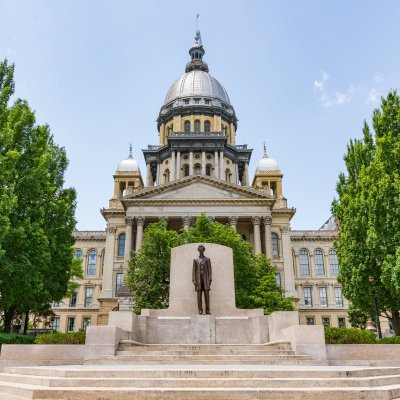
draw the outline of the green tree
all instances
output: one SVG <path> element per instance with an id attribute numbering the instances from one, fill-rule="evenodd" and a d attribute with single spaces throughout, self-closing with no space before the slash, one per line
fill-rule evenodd
<path id="1" fill-rule="evenodd" d="M 373 134 L 367 123 L 364 123 L 363 136 L 362 140 L 351 140 L 347 147 L 347 152 L 344 157 L 347 173 L 340 173 L 337 185 L 338 198 L 332 203 L 332 210 L 340 229 L 336 247 L 341 268 L 338 280 L 342 283 L 344 294 L 356 308 L 373 316 L 373 295 L 378 299 L 380 314 L 390 320 L 397 335 L 400 335 L 400 225 L 400 100 L 396 91 L 392 91 L 382 100 L 380 109 L 374 111 L 372 119 Z"/>
<path id="2" fill-rule="evenodd" d="M 166 230 L 166 225 L 163 221 L 151 224 L 146 228 L 142 247 L 139 253 L 132 252 L 132 256 L 126 282 L 129 289 L 134 292 L 136 305 L 135 312 L 139 313 L 142 308 L 163 308 L 168 307 L 170 263 L 171 248 L 186 243 L 214 243 L 224 245 L 232 248 L 233 252 L 236 304 L 238 308 L 263 308 L 266 313 L 281 310 L 293 310 L 293 298 L 285 298 L 283 289 L 276 282 L 275 276 L 276 271 L 270 264 L 269 260 L 263 255 L 254 255 L 250 244 L 243 239 L 240 234 L 236 233 L 230 226 L 211 221 L 203 214 L 197 218 L 195 224 L 186 231 L 178 232 Z"/>
<path id="3" fill-rule="evenodd" d="M 34 114 L 30 109 L 26 101 L 18 99 L 10 106 L 9 101 L 14 89 L 13 68 L 2 62 L 0 71 L 6 77 L 0 80 L 0 93 L 7 93 L 6 100 L 0 102 L 1 129 L 0 134 L 0 154 L 9 156 L 8 168 L 4 180 L 6 188 L 12 193 L 9 207 L 4 206 L 3 223 L 7 226 L 1 239 L 0 270 L 0 308 L 3 312 L 4 330 L 9 332 L 14 315 L 45 309 L 54 300 L 60 300 L 66 292 L 71 273 L 74 239 L 72 235 L 75 224 L 76 193 L 74 189 L 64 188 L 64 175 L 68 162 L 64 149 L 56 145 L 47 125 L 37 125 Z"/>
<path id="4" fill-rule="evenodd" d="M 369 317 L 367 313 L 357 308 L 352 304 L 350 304 L 348 312 L 349 321 L 352 326 L 356 328 L 365 329 L 366 323 Z"/>

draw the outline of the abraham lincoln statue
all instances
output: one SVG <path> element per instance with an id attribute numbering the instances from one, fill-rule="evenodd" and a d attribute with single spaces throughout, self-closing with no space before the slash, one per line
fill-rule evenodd
<path id="1" fill-rule="evenodd" d="M 193 262 L 192 280 L 195 287 L 195 291 L 197 292 L 197 296 L 198 310 L 199 314 L 203 314 L 202 297 L 202 293 L 204 292 L 206 310 L 206 314 L 210 314 L 209 293 L 210 288 L 212 280 L 212 275 L 211 262 L 209 258 L 204 255 L 205 248 L 203 245 L 199 245 L 198 248 L 199 254 L 198 258 L 194 259 Z"/>

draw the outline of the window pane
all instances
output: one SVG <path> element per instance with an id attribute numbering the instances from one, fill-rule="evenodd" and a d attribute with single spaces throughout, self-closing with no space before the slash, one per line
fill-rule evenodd
<path id="1" fill-rule="evenodd" d="M 305 250 L 301 250 L 300 253 L 300 271 L 301 275 L 309 275 L 309 255 L 307 251 Z"/>
<path id="2" fill-rule="evenodd" d="M 116 289 L 115 291 L 117 297 L 118 295 L 123 283 L 123 274 L 121 273 L 117 273 L 116 276 Z"/>
<path id="3" fill-rule="evenodd" d="M 58 332 L 59 332 L 60 328 L 60 319 L 59 317 L 55 317 L 52 323 L 52 327 L 53 331 Z"/>
<path id="4" fill-rule="evenodd" d="M 280 273 L 276 273 L 275 277 L 277 285 L 280 286 L 281 286 L 281 277 Z"/>
<path id="5" fill-rule="evenodd" d="M 323 254 L 321 250 L 316 250 L 315 253 L 315 261 L 316 275 L 323 275 L 325 274 L 324 267 L 324 259 Z"/>
<path id="6" fill-rule="evenodd" d="M 87 317 L 83 318 L 83 330 L 86 332 L 87 327 L 91 325 L 91 319 L 92 318 Z"/>
<path id="7" fill-rule="evenodd" d="M 309 325 L 314 325 L 315 323 L 314 317 L 306 317 L 306 324 Z"/>
<path id="8" fill-rule="evenodd" d="M 185 133 L 189 133 L 190 131 L 190 121 L 185 121 L 184 124 L 184 131 Z"/>
<path id="9" fill-rule="evenodd" d="M 320 306 L 323 307 L 327 307 L 328 305 L 327 298 L 327 294 L 326 289 L 325 287 L 321 287 L 320 289 L 319 287 L 320 302 Z"/>
<path id="10" fill-rule="evenodd" d="M 199 120 L 195 120 L 194 123 L 194 127 L 195 133 L 200 133 L 200 122 Z"/>
<path id="11" fill-rule="evenodd" d="M 328 317 L 322 317 L 322 322 L 323 326 L 328 327 L 330 326 L 330 318 Z"/>
<path id="12" fill-rule="evenodd" d="M 206 133 L 210 133 L 210 128 L 211 126 L 209 121 L 205 121 L 204 124 L 204 130 Z"/>
<path id="13" fill-rule="evenodd" d="M 123 233 L 119 235 L 118 240 L 118 256 L 122 257 L 123 255 L 124 257 L 125 245 L 125 234 Z"/>
<path id="14" fill-rule="evenodd" d="M 70 317 L 69 319 L 68 317 L 67 330 L 69 332 L 73 332 L 74 330 L 75 319 L 74 317 Z"/>
<path id="15" fill-rule="evenodd" d="M 336 251 L 334 250 L 330 250 L 329 252 L 330 270 L 331 275 L 337 275 L 339 272 L 339 268 Z"/>
<path id="16" fill-rule="evenodd" d="M 342 288 L 340 287 L 336 287 L 334 288 L 335 298 L 335 302 L 337 307 L 343 307 L 343 303 Z"/>
<path id="17" fill-rule="evenodd" d="M 88 253 L 88 260 L 87 271 L 87 275 L 95 275 L 96 273 L 96 259 L 97 259 L 96 255 L 96 251 L 93 250 Z"/>
<path id="18" fill-rule="evenodd" d="M 346 327 L 346 325 L 345 318 L 340 318 L 339 316 L 338 321 L 338 326 L 341 327 Z"/>
<path id="19" fill-rule="evenodd" d="M 69 303 L 69 307 L 76 307 L 77 299 L 77 294 L 76 292 L 71 295 Z"/>
<path id="20" fill-rule="evenodd" d="M 304 301 L 305 307 L 310 308 L 312 307 L 312 299 L 311 288 L 305 288 L 303 289 L 304 297 Z"/>
<path id="21" fill-rule="evenodd" d="M 276 233 L 272 233 L 271 236 L 272 242 L 272 246 L 273 256 L 279 256 L 279 246 L 278 237 Z"/>
<path id="22" fill-rule="evenodd" d="M 82 250 L 78 249 L 76 250 L 75 250 L 74 254 L 74 258 L 77 259 L 82 259 L 83 257 L 83 255 Z"/>
<path id="23" fill-rule="evenodd" d="M 90 288 L 86 288 L 85 297 L 85 307 L 91 307 L 93 303 L 93 289 L 91 286 Z"/>

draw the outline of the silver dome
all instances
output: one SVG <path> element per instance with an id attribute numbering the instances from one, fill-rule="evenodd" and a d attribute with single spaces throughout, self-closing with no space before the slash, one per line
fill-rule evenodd
<path id="1" fill-rule="evenodd" d="M 184 74 L 173 83 L 167 93 L 164 104 L 168 104 L 173 100 L 178 98 L 199 96 L 204 97 L 217 98 L 230 105 L 230 101 L 226 90 L 215 78 L 205 71 L 199 70 L 193 70 Z"/>
<path id="2" fill-rule="evenodd" d="M 135 160 L 131 158 L 127 158 L 129 159 L 122 160 L 119 164 L 117 168 L 117 172 L 140 172 L 139 169 L 138 162 Z"/>

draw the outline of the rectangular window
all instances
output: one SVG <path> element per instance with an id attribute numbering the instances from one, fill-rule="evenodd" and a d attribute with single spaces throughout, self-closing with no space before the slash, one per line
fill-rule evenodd
<path id="1" fill-rule="evenodd" d="M 303 289 L 304 297 L 304 303 L 305 307 L 310 308 L 313 306 L 312 301 L 312 297 L 311 288 L 307 287 Z"/>
<path id="2" fill-rule="evenodd" d="M 328 317 L 322 317 L 322 325 L 325 327 L 330 327 L 330 318 Z"/>
<path id="3" fill-rule="evenodd" d="M 85 293 L 85 307 L 92 307 L 93 301 L 93 288 L 91 287 L 87 287 Z"/>
<path id="4" fill-rule="evenodd" d="M 335 302 L 337 307 L 343 307 L 343 303 L 342 288 L 340 287 L 335 287 L 334 290 L 335 298 Z"/>
<path id="5" fill-rule="evenodd" d="M 200 103 L 200 99 L 196 99 L 198 98 L 194 99 L 195 103 L 195 104 L 199 104 Z"/>
<path id="6" fill-rule="evenodd" d="M 330 251 L 329 252 L 330 270 L 331 275 L 338 275 L 339 271 L 339 267 L 337 257 L 336 251 L 332 250 Z"/>
<path id="7" fill-rule="evenodd" d="M 328 307 L 327 295 L 326 288 L 324 287 L 320 287 L 319 290 L 320 302 L 320 306 L 323 307 Z"/>
<path id="8" fill-rule="evenodd" d="M 306 324 L 309 325 L 315 325 L 315 321 L 314 317 L 306 317 Z"/>
<path id="9" fill-rule="evenodd" d="M 210 102 L 210 99 L 205 99 L 205 104 L 208 104 L 206 105 L 210 104 L 211 100 Z"/>
<path id="10" fill-rule="evenodd" d="M 307 251 L 303 250 L 301 250 L 300 253 L 299 258 L 300 256 L 300 271 L 301 275 L 308 275 L 310 274 L 309 267 L 309 255 Z"/>
<path id="11" fill-rule="evenodd" d="M 316 275 L 323 275 L 325 274 L 324 261 L 324 256 L 322 251 L 320 250 L 316 250 L 314 254 L 315 264 Z"/>
<path id="12" fill-rule="evenodd" d="M 280 273 L 276 273 L 275 277 L 277 285 L 280 286 L 281 286 L 281 277 Z"/>
<path id="13" fill-rule="evenodd" d="M 86 332 L 87 327 L 91 325 L 91 318 L 89 317 L 84 317 L 83 320 L 83 330 Z"/>
<path id="14" fill-rule="evenodd" d="M 115 293 L 117 297 L 118 295 L 123 283 L 123 274 L 121 273 L 117 273 L 116 276 L 116 286 Z"/>
<path id="15" fill-rule="evenodd" d="M 76 317 L 69 317 L 67 321 L 67 331 L 68 333 L 73 332 L 74 332 L 75 318 Z"/>
<path id="16" fill-rule="evenodd" d="M 69 301 L 69 307 L 76 307 L 77 301 L 77 294 L 76 292 L 72 294 Z"/>
<path id="17" fill-rule="evenodd" d="M 341 317 L 339 317 L 338 320 L 338 326 L 341 327 L 346 327 L 346 325 L 345 318 Z"/>
<path id="18" fill-rule="evenodd" d="M 185 105 L 188 105 L 189 104 L 189 100 L 187 99 L 185 99 L 184 102 Z"/>
<path id="19" fill-rule="evenodd" d="M 53 303 L 53 307 L 60 307 L 60 301 L 54 301 Z"/>
<path id="20" fill-rule="evenodd" d="M 52 327 L 53 331 L 58 332 L 60 331 L 60 319 L 59 317 L 55 317 L 53 321 L 52 322 Z"/>

